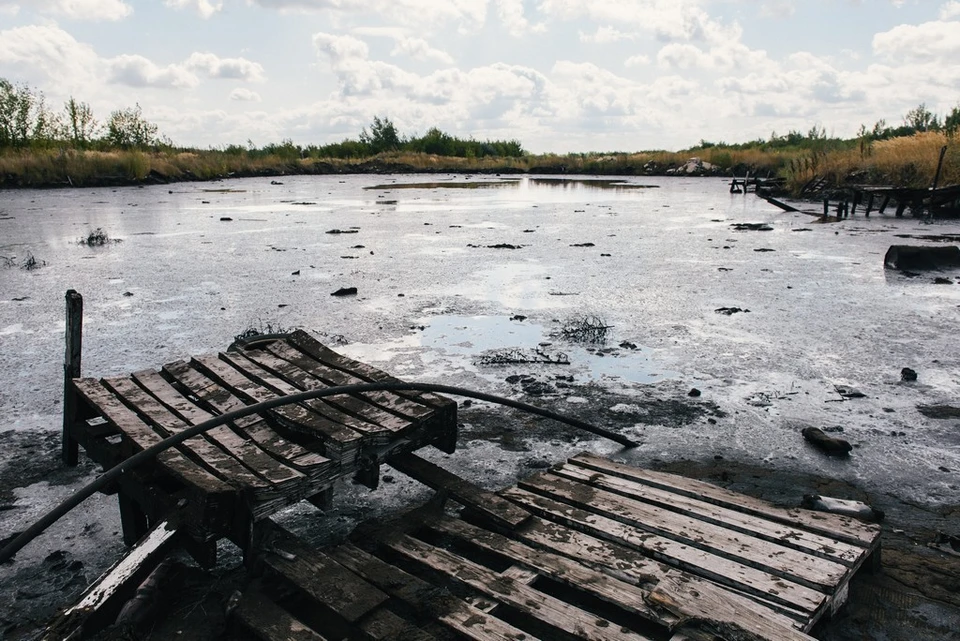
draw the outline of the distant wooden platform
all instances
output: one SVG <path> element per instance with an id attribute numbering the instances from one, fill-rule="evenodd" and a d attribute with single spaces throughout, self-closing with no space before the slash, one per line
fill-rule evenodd
<path id="1" fill-rule="evenodd" d="M 413 392 L 369 392 L 361 394 L 342 395 L 278 407 L 211 430 L 159 455 L 155 463 L 124 475 L 115 490 L 119 495 L 125 541 L 132 543 L 145 534 L 149 525 L 177 514 L 177 524 L 201 542 L 227 537 L 246 548 L 254 526 L 283 507 L 307 498 L 323 505 L 337 479 L 353 476 L 375 489 L 381 463 L 389 456 L 431 444 L 447 452 L 455 451 L 457 431 L 456 402 L 433 394 Z M 120 377 L 70 379 L 66 407 L 74 406 L 65 419 L 66 434 L 106 469 L 165 438 L 218 415 L 265 400 L 319 388 L 366 382 L 397 382 L 383 372 L 332 351 L 307 332 L 297 331 L 236 346 L 227 351 L 170 363 L 158 370 L 147 370 Z"/>
<path id="2" fill-rule="evenodd" d="M 349 543 L 318 550 L 271 521 L 257 549 L 265 572 L 247 587 L 231 619 L 236 638 L 319 641 L 326 639 L 471 639 L 482 641 L 575 639 L 637 641 L 646 639 L 735 640 L 743 639 L 802 640 L 821 617 L 831 614 L 846 601 L 851 578 L 879 548 L 879 528 L 846 517 L 797 509 L 785 509 L 693 479 L 640 469 L 585 453 L 493 495 L 410 453 L 393 457 L 395 468 L 439 490 L 433 502 L 388 522 L 359 527 Z M 451 500 L 465 507 L 458 513 L 443 505 Z"/>

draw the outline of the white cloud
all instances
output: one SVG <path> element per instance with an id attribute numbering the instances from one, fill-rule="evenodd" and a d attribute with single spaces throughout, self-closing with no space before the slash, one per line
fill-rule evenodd
<path id="1" fill-rule="evenodd" d="M 208 77 L 218 79 L 234 79 L 255 82 L 264 81 L 263 67 L 258 63 L 250 61 L 244 58 L 220 58 L 214 54 L 207 52 L 195 52 L 184 62 L 184 67 L 192 71 L 199 71 L 205 73 Z"/>
<path id="2" fill-rule="evenodd" d="M 333 11 L 360 16 L 377 15 L 386 20 L 423 29 L 456 22 L 463 29 L 471 31 L 483 26 L 486 17 L 488 0 L 446 0 L 439 2 L 432 0 L 250 0 L 261 7 L 289 11 Z"/>
<path id="3" fill-rule="evenodd" d="M 241 87 L 233 90 L 230 94 L 230 100 L 234 101 L 238 101 L 261 102 L 261 96 L 256 92 L 246 88 Z"/>
<path id="4" fill-rule="evenodd" d="M 900 25 L 886 32 L 876 34 L 873 39 L 873 52 L 892 61 L 909 60 L 940 60 L 947 64 L 953 65 L 960 54 L 960 22 L 948 21 L 928 22 L 917 25 Z"/>
<path id="5" fill-rule="evenodd" d="M 602 44 L 624 40 L 631 40 L 635 38 L 636 34 L 627 33 L 610 26 L 599 26 L 595 32 L 591 34 L 581 32 L 579 35 L 580 42 Z"/>
<path id="6" fill-rule="evenodd" d="M 65 17 L 71 19 L 97 21 L 103 20 L 112 21 L 119 20 L 127 17 L 133 13 L 133 7 L 122 0 L 19 0 L 15 2 L 0 0 L 0 10 L 7 11 L 12 11 L 14 15 L 21 9 L 39 13 Z"/>
<path id="7" fill-rule="evenodd" d="M 960 18 L 960 1 L 956 0 L 952 0 L 952 1 L 944 3 L 941 7 L 939 14 L 940 20 L 948 20 Z"/>
<path id="8" fill-rule="evenodd" d="M 62 87 L 68 91 L 96 82 L 99 60 L 93 48 L 76 40 L 70 34 L 55 26 L 32 25 L 0 31 L 0 63 L 45 77 L 55 86 Z"/>
<path id="9" fill-rule="evenodd" d="M 631 56 L 625 60 L 624 65 L 629 68 L 633 67 L 637 67 L 649 65 L 651 61 L 651 57 L 641 54 Z"/>
<path id="10" fill-rule="evenodd" d="M 114 83 L 126 85 L 133 87 L 145 87 L 171 89 L 195 87 L 199 82 L 197 76 L 180 65 L 172 65 L 160 66 L 143 56 L 123 54 L 107 61 L 109 73 L 108 80 Z"/>
<path id="11" fill-rule="evenodd" d="M 334 65 L 342 63 L 346 61 L 358 59 L 366 59 L 369 53 L 369 48 L 365 42 L 349 35 L 335 35 L 321 32 L 314 34 L 312 40 L 315 48 L 328 56 Z"/>
<path id="12" fill-rule="evenodd" d="M 221 11 L 223 7 L 223 1 L 213 2 L 209 0 L 164 0 L 164 4 L 168 7 L 179 9 L 192 8 L 203 18 L 206 19 Z"/>
<path id="13" fill-rule="evenodd" d="M 506 29 L 509 34 L 516 37 L 524 35 L 530 32 L 534 32 L 539 33 L 545 31 L 545 26 L 542 22 L 531 26 L 524 14 L 524 5 L 523 0 L 495 0 L 496 8 L 499 19 Z"/>
<path id="14" fill-rule="evenodd" d="M 433 60 L 445 64 L 453 64 L 454 60 L 450 55 L 443 51 L 431 47 L 427 41 L 421 38 L 407 37 L 401 37 L 396 40 L 395 48 L 391 51 L 391 56 L 405 55 L 417 60 Z"/>

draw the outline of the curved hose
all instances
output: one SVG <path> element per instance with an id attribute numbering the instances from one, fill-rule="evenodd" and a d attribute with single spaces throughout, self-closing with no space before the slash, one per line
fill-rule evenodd
<path id="1" fill-rule="evenodd" d="M 310 390 L 295 394 L 278 397 L 223 414 L 168 437 L 128 458 L 105 472 L 55 507 L 9 542 L 0 552 L 0 563 L 5 562 L 54 523 L 95 493 L 104 488 L 124 473 L 142 464 L 163 451 L 210 429 L 249 415 L 280 406 L 336 395 L 378 391 L 414 391 L 435 392 L 467 397 L 507 406 L 573 426 L 607 438 L 628 447 L 634 447 L 639 444 L 624 436 L 582 421 L 517 401 L 453 386 L 436 384 L 396 382 L 392 383 L 365 383 Z"/>

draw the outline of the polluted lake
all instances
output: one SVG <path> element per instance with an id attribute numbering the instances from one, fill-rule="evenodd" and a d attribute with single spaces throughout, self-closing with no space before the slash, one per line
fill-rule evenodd
<path id="1" fill-rule="evenodd" d="M 0 191 L 0 539 L 27 526 L 37 515 L 97 472 L 89 462 L 66 472 L 59 467 L 66 290 L 83 294 L 83 375 L 110 378 L 226 349 L 238 334 L 307 329 L 331 349 L 408 381 L 450 384 L 523 401 L 612 430 L 641 443 L 630 450 L 588 433 L 481 401 L 459 400 L 460 440 L 455 454 L 421 453 L 487 489 L 500 488 L 585 450 L 634 465 L 688 474 L 796 508 L 805 493 L 864 501 L 886 513 L 893 571 L 914 579 L 919 604 L 902 618 L 903 630 L 958 625 L 957 608 L 957 557 L 927 546 L 941 533 L 960 535 L 960 421 L 952 411 L 924 411 L 928 407 L 960 408 L 960 270 L 948 268 L 907 274 L 883 267 L 890 245 L 941 245 L 960 234 L 960 223 L 874 215 L 825 224 L 806 214 L 785 212 L 752 195 L 729 194 L 729 178 L 628 178 L 353 175 L 255 178 L 134 188 Z M 0 613 L 26 607 L 37 626 L 115 560 L 120 548 L 115 500 L 100 495 L 66 524 L 60 523 L 0 571 Z M 374 491 L 343 483 L 324 531 L 311 531 L 314 508 L 292 507 L 284 517 L 289 527 L 314 542 L 346 535 L 357 522 L 423 500 L 430 492 L 399 476 Z M 56 550 L 81 578 L 28 600 L 8 585 L 31 580 L 24 564 L 41 564 Z M 808 427 L 851 444 L 847 456 L 827 456 L 801 434 Z M 0 614 L 0 625 L 22 632 L 31 626 L 21 615 Z M 855 638 L 829 628 L 821 638 Z M 848 625 L 867 626 L 873 611 Z M 937 574 L 932 587 L 916 576 Z"/>

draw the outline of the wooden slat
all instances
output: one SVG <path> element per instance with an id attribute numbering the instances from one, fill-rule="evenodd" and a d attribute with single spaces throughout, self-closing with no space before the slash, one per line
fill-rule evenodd
<path id="1" fill-rule="evenodd" d="M 521 638 L 536 641 L 534 637 L 492 616 L 479 611 L 463 601 L 400 569 L 348 543 L 337 547 L 328 554 L 337 561 L 358 575 L 395 598 L 421 612 L 428 612 L 444 625 L 470 639 L 477 641 L 516 641 Z"/>
<path id="2" fill-rule="evenodd" d="M 228 482 L 242 488 L 267 489 L 270 484 L 253 473 L 236 459 L 225 451 L 201 436 L 197 436 L 186 440 L 184 444 L 200 461 Z M 161 430 L 164 436 L 176 434 L 189 428 L 184 422 L 176 417 L 129 378 L 112 378 L 102 380 L 115 394 L 137 410 L 156 429 Z"/>
<path id="3" fill-rule="evenodd" d="M 637 641 L 648 639 L 638 633 L 629 631 L 603 618 L 492 571 L 446 550 L 432 546 L 407 535 L 400 535 L 384 542 L 391 549 L 401 554 L 410 560 L 481 592 L 489 598 L 496 600 L 525 615 L 552 627 L 573 633 L 579 638 L 589 641 Z"/>
<path id="4" fill-rule="evenodd" d="M 297 330 L 288 335 L 287 341 L 292 345 L 325 365 L 347 371 L 369 382 L 402 382 L 402 381 L 370 365 L 346 357 L 331 350 L 304 330 Z M 397 392 L 398 394 L 421 402 L 435 408 L 456 407 L 456 402 L 432 393 L 409 391 L 411 392 Z"/>
<path id="5" fill-rule="evenodd" d="M 280 435 L 259 415 L 254 414 L 234 421 L 235 426 L 271 454 L 288 462 L 311 477 L 323 474 L 331 465 L 331 460 L 316 452 L 312 452 Z M 189 393 L 212 408 L 220 414 L 226 413 L 246 407 L 246 404 L 221 385 L 190 366 L 185 360 L 164 365 L 163 371 L 185 388 Z"/>
<path id="6" fill-rule="evenodd" d="M 209 437 L 248 467 L 269 482 L 278 486 L 302 483 L 306 478 L 302 473 L 283 464 L 258 447 L 254 441 L 245 439 L 224 425 L 210 429 L 206 433 Z M 164 379 L 156 372 L 148 370 L 132 374 L 133 378 L 150 393 L 189 425 L 195 425 L 212 419 L 214 416 L 198 407 L 182 396 Z"/>
<path id="7" fill-rule="evenodd" d="M 255 587 L 244 592 L 233 613 L 233 618 L 250 633 L 265 641 L 327 641 L 325 637 L 319 634 L 298 620 L 263 594 Z"/>
<path id="8" fill-rule="evenodd" d="M 588 512 L 518 488 L 508 488 L 500 494 L 530 509 L 544 518 L 590 535 L 630 547 L 661 561 L 717 582 L 788 605 L 803 611 L 814 612 L 823 607 L 827 595 L 778 576 L 667 538 L 642 531 L 609 518 Z"/>
<path id="9" fill-rule="evenodd" d="M 724 489 L 705 482 L 668 473 L 652 471 L 614 462 L 589 453 L 584 453 L 570 459 L 571 463 L 587 468 L 657 487 L 704 501 L 809 530 L 851 544 L 873 549 L 879 541 L 880 529 L 877 525 L 867 524 L 847 516 L 804 510 L 779 508 L 764 501 Z"/>
<path id="10" fill-rule="evenodd" d="M 290 427 L 298 427 L 305 431 L 309 431 L 329 442 L 329 445 L 341 450 L 359 447 L 362 435 L 341 422 L 331 419 L 327 412 L 321 415 L 302 405 L 285 405 L 270 411 L 285 420 Z M 278 394 L 251 380 L 230 365 L 211 356 L 193 358 L 194 362 L 211 373 L 214 378 L 230 388 L 233 393 L 249 399 L 254 403 L 276 398 Z M 342 416 L 343 420 L 351 421 L 352 417 Z"/>
<path id="11" fill-rule="evenodd" d="M 326 386 L 359 384 L 367 381 L 350 373 L 327 366 L 312 358 L 285 342 L 276 342 L 266 346 L 264 350 L 295 365 L 300 370 L 308 373 Z M 418 421 L 426 418 L 435 413 L 433 409 L 392 392 L 365 392 L 357 396 L 368 400 L 410 421 Z"/>
<path id="12" fill-rule="evenodd" d="M 508 560 L 522 567 L 533 569 L 527 581 L 541 575 L 584 592 L 633 614 L 668 627 L 675 625 L 679 618 L 668 615 L 664 618 L 646 604 L 647 592 L 631 584 L 616 579 L 569 559 L 550 552 L 538 550 L 494 532 L 470 525 L 459 519 L 447 517 L 428 524 L 429 528 L 462 540 Z M 517 580 L 519 575 L 502 573 Z"/>
<path id="13" fill-rule="evenodd" d="M 280 554 L 269 551 L 265 552 L 264 561 L 272 569 L 295 585 L 319 604 L 328 608 L 352 624 L 383 604 L 389 599 L 388 595 L 360 578 L 326 555 L 307 545 L 278 526 L 273 526 L 272 546 L 295 557 L 289 560 Z"/>
<path id="14" fill-rule="evenodd" d="M 137 450 L 143 450 L 161 441 L 162 437 L 146 424 L 98 381 L 94 379 L 74 379 L 73 383 L 77 390 L 88 402 L 97 407 L 103 417 L 111 423 L 127 437 Z M 233 487 L 187 458 L 177 449 L 168 449 L 157 455 L 157 461 L 176 478 L 185 484 L 193 486 L 208 494 L 233 493 L 237 490 Z"/>
<path id="15" fill-rule="evenodd" d="M 519 483 L 521 488 L 536 492 L 576 507 L 605 516 L 642 530 L 668 537 L 674 540 L 756 568 L 790 578 L 794 581 L 830 593 L 845 576 L 847 567 L 772 543 L 756 539 L 695 519 L 597 489 L 582 483 L 570 481 L 548 473 L 541 473 Z"/>
<path id="16" fill-rule="evenodd" d="M 383 608 L 374 611 L 359 623 L 360 630 L 366 635 L 362 638 L 369 638 L 378 641 L 436 641 L 435 637 L 390 611 Z"/>
<path id="17" fill-rule="evenodd" d="M 864 557 L 864 549 L 824 536 L 743 513 L 733 509 L 722 507 L 621 478 L 567 464 L 553 468 L 554 473 L 564 478 L 582 482 L 627 497 L 655 505 L 730 529 L 769 541 L 848 566 L 856 565 Z"/>
<path id="18" fill-rule="evenodd" d="M 530 516 L 529 512 L 493 493 L 485 490 L 431 463 L 412 453 L 391 456 L 386 462 L 399 471 L 436 490 L 446 490 L 452 498 L 503 527 L 510 529 L 516 528 Z"/>
<path id="19" fill-rule="evenodd" d="M 313 389 L 330 387 L 337 384 L 327 384 L 301 369 L 296 365 L 280 358 L 269 352 L 262 350 L 247 350 L 241 353 L 235 352 L 222 353 L 220 358 L 232 362 L 236 367 L 246 370 L 251 363 L 273 374 L 287 383 L 297 392 Z M 325 402 L 348 414 L 388 431 L 401 431 L 412 426 L 410 421 L 386 411 L 363 397 L 351 395 L 339 395 L 325 398 Z"/>

